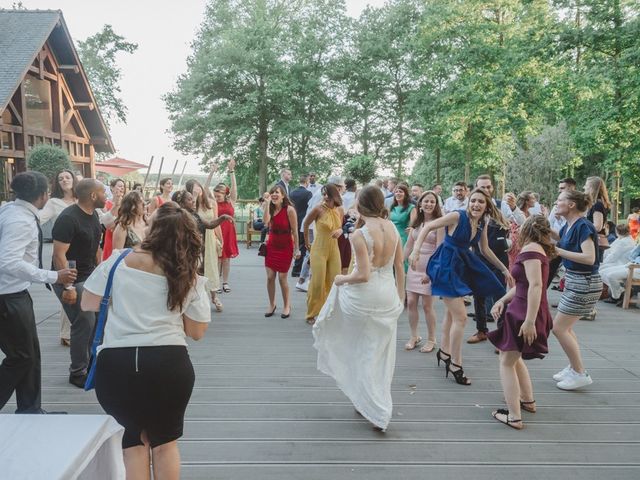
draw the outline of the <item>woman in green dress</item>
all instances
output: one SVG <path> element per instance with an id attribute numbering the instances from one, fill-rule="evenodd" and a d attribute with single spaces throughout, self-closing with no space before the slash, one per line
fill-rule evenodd
<path id="1" fill-rule="evenodd" d="M 394 191 L 394 199 L 391 205 L 389 218 L 395 226 L 399 233 L 402 243 L 403 248 L 407 241 L 410 228 L 411 213 L 415 207 L 411 202 L 408 187 L 404 184 L 398 184 Z M 407 272 L 408 266 L 408 262 L 404 261 L 405 273 Z"/>

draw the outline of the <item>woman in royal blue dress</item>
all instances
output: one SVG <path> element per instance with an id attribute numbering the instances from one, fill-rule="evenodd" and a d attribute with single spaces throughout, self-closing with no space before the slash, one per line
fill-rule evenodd
<path id="1" fill-rule="evenodd" d="M 437 353 L 438 364 L 444 361 L 447 374 L 451 373 L 458 384 L 471 385 L 470 381 L 464 374 L 462 363 L 462 344 L 467 316 L 463 296 L 474 295 L 485 297 L 503 295 L 505 290 L 502 284 L 480 258 L 469 249 L 473 246 L 478 245 L 483 256 L 503 274 L 509 287 L 513 286 L 514 281 L 506 267 L 488 247 L 486 223 L 493 220 L 508 229 L 507 223 L 491 198 L 482 189 L 475 189 L 470 194 L 467 209 L 450 212 L 445 216 L 425 224 L 415 242 L 410 258 L 411 267 L 415 269 L 418 263 L 422 244 L 429 233 L 439 228 L 445 227 L 446 235 L 444 241 L 432 255 L 427 266 L 427 275 L 431 284 L 432 295 L 442 297 L 449 314 L 444 322 L 441 346 Z"/>

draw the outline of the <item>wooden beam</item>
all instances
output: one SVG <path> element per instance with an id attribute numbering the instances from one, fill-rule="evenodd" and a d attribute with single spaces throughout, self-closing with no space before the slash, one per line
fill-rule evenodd
<path id="1" fill-rule="evenodd" d="M 94 110 L 95 106 L 93 102 L 78 102 L 73 105 L 73 108 L 77 110 L 81 109 L 85 109 Z"/>
<path id="2" fill-rule="evenodd" d="M 60 71 L 67 72 L 72 72 L 76 74 L 78 74 L 80 70 L 78 65 L 59 65 L 58 68 Z"/>
<path id="3" fill-rule="evenodd" d="M 45 68 L 44 67 L 44 63 L 45 53 L 43 48 L 39 53 L 38 58 L 40 72 L 39 70 L 40 81 L 44 79 Z"/>
<path id="4" fill-rule="evenodd" d="M 75 112 L 74 110 L 70 109 L 64 114 L 62 126 L 62 132 L 63 134 L 66 127 L 74 116 Z"/>
<path id="5" fill-rule="evenodd" d="M 22 118 L 14 104 L 12 100 L 10 100 L 8 105 L 12 112 L 14 114 L 20 125 L 24 125 L 23 122 Z"/>
<path id="6" fill-rule="evenodd" d="M 154 160 L 154 156 L 152 154 L 148 168 L 146 174 L 144 178 L 143 186 L 142 191 L 143 189 L 143 196 L 146 191 L 146 187 L 148 178 L 149 176 L 150 170 Z"/>

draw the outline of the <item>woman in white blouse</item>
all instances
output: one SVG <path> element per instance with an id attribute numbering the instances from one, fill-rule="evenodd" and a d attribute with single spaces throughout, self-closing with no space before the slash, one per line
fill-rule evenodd
<path id="1" fill-rule="evenodd" d="M 55 179 L 52 183 L 50 198 L 40 212 L 40 222 L 42 226 L 51 220 L 51 226 L 63 210 L 76 202 L 75 188 L 77 181 L 76 176 L 69 170 L 65 169 L 60 171 L 56 174 Z M 64 346 L 70 346 L 70 323 L 68 318 L 63 309 L 61 307 L 60 322 L 60 343 Z"/>
<path id="2" fill-rule="evenodd" d="M 123 446 L 127 478 L 150 478 L 150 469 L 153 464 L 154 478 L 175 479 L 180 478 L 180 458 L 177 441 L 183 432 L 184 414 L 194 385 L 195 375 L 187 350 L 186 336 L 196 340 L 202 338 L 211 319 L 211 313 L 205 278 L 197 276 L 202 246 L 202 238 L 190 213 L 170 201 L 159 207 L 152 217 L 148 233 L 143 242 L 132 250 L 118 265 L 113 278 L 112 295 L 102 344 L 98 351 L 96 370 L 96 395 L 103 409 L 125 427 Z M 110 271 L 121 252 L 114 251 L 110 258 L 98 266 L 85 283 L 81 306 L 85 311 L 98 311 Z"/>

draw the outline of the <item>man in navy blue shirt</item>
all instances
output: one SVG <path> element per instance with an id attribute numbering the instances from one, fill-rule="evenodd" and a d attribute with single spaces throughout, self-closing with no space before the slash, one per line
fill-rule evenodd
<path id="1" fill-rule="evenodd" d="M 313 195 L 308 189 L 309 180 L 309 176 L 305 174 L 300 176 L 299 182 L 299 186 L 295 189 L 291 191 L 290 198 L 296 210 L 298 223 L 297 231 L 300 239 L 300 257 L 295 260 L 292 270 L 292 277 L 299 277 L 303 261 L 306 253 L 306 249 L 304 240 L 304 236 L 301 230 L 302 223 L 306 215 L 309 201 Z"/>

